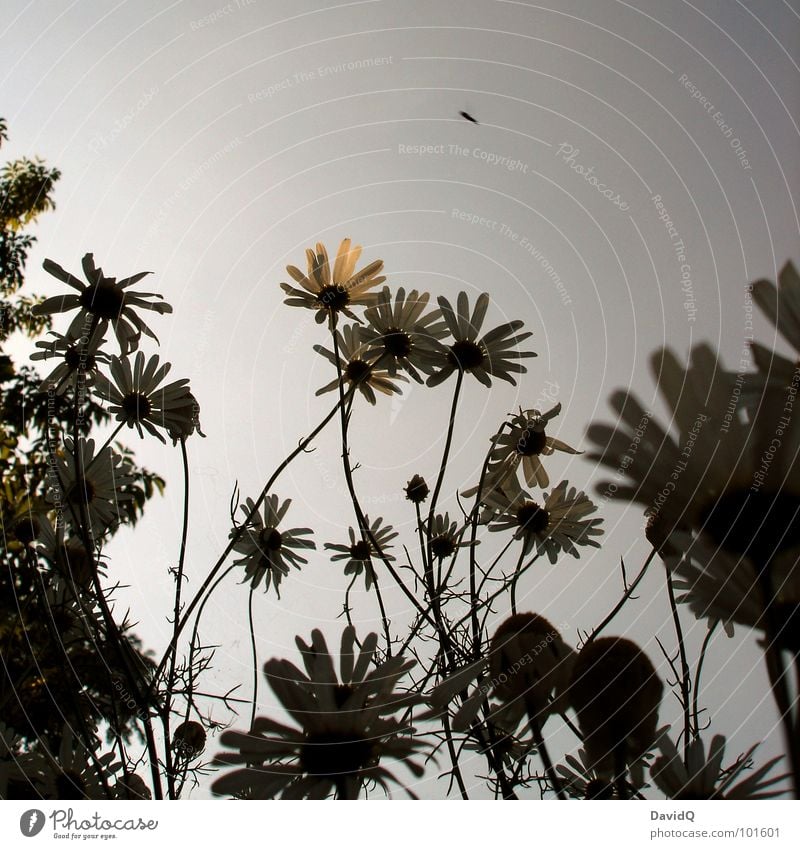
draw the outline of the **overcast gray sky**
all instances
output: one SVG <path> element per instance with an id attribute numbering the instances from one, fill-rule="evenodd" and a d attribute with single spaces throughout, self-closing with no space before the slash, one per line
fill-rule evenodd
<path id="1" fill-rule="evenodd" d="M 490 392 L 468 380 L 447 490 L 473 482 L 489 438 L 509 410 L 532 406 L 554 382 L 563 408 L 557 435 L 580 447 L 589 421 L 609 418 L 605 399 L 613 388 L 632 385 L 655 409 L 647 355 L 665 342 L 683 353 L 702 339 L 719 346 L 731 367 L 737 367 L 744 339 L 744 284 L 798 258 L 798 3 L 649 0 L 435 2 L 283 0 L 118 3 L 6 0 L 0 45 L 3 113 L 11 131 L 5 158 L 37 153 L 62 170 L 55 212 L 41 219 L 29 265 L 28 288 L 45 294 L 59 290 L 39 267 L 45 255 L 75 270 L 88 250 L 110 275 L 153 270 L 149 285 L 174 305 L 175 314 L 152 321 L 177 376 L 190 376 L 208 438 L 189 442 L 193 473 L 189 570 L 195 587 L 226 541 L 228 503 L 235 480 L 244 496 L 254 496 L 274 467 L 330 407 L 313 393 L 332 376 L 310 346 L 325 341 L 325 330 L 281 303 L 285 264 L 304 264 L 304 248 L 323 240 L 331 251 L 346 235 L 364 246 L 364 261 L 383 257 L 390 284 L 450 295 L 488 291 L 493 300 L 487 324 L 522 317 L 538 355 L 516 389 L 500 382 Z M 365 507 L 409 533 L 413 516 L 399 489 L 412 474 L 436 475 L 452 385 L 409 389 L 402 398 L 355 410 L 353 457 Z M 620 593 L 619 557 L 634 570 L 647 554 L 639 512 L 604 504 L 606 534 L 602 551 L 534 569 L 520 588 L 521 605 L 563 625 L 568 642 L 598 622 Z M 121 533 L 112 548 L 114 574 L 132 585 L 126 596 L 150 645 L 165 645 L 171 584 L 165 572 L 177 555 L 181 483 L 178 451 L 132 439 L 143 462 L 165 474 L 169 487 L 133 534 Z M 337 645 L 344 580 L 320 551 L 305 570 L 288 577 L 279 604 L 273 594 L 256 598 L 260 657 L 295 656 L 293 636 L 319 625 Z M 771 733 L 774 721 L 770 700 L 754 701 L 767 685 L 750 636 L 714 640 L 706 680 L 714 724 L 740 751 Z M 317 544 L 341 540 L 351 517 L 341 478 L 337 432 L 332 428 L 275 488 L 294 501 L 289 524 L 317 528 Z M 209 606 L 204 637 L 220 644 L 215 686 L 248 679 L 246 588 L 229 579 Z M 654 568 L 636 603 L 614 624 L 658 654 L 653 635 L 674 644 L 661 572 Z M 584 459 L 552 459 L 551 473 L 589 490 L 606 475 Z M 374 597 L 355 592 L 355 619 L 375 628 Z M 403 598 L 388 594 L 397 624 L 409 614 Z M 433 774 L 416 787 L 420 795 L 442 795 Z M 689 635 L 694 648 L 705 633 L 702 622 Z M 675 722 L 674 705 L 667 700 L 661 718 Z M 770 342 L 769 327 L 758 319 L 755 332 Z"/>

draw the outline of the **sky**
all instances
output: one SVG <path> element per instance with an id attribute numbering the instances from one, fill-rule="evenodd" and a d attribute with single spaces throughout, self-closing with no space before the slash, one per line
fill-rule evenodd
<path id="1" fill-rule="evenodd" d="M 86 252 L 115 277 L 149 269 L 147 290 L 161 292 L 175 312 L 151 322 L 175 377 L 190 377 L 207 439 L 190 439 L 189 586 L 196 587 L 227 542 L 232 491 L 254 498 L 271 471 L 330 408 L 333 399 L 313 394 L 334 376 L 311 346 L 327 343 L 325 329 L 281 301 L 286 264 L 303 265 L 305 249 L 320 240 L 332 251 L 345 236 L 364 247 L 363 262 L 383 258 L 389 284 L 445 296 L 491 294 L 487 326 L 522 318 L 538 356 L 516 386 L 467 382 L 441 507 L 458 511 L 454 491 L 475 482 L 490 437 L 509 412 L 555 399 L 563 405 L 554 435 L 584 450 L 589 423 L 612 420 L 606 400 L 613 389 L 633 387 L 647 407 L 664 414 L 649 367 L 650 353 L 666 344 L 684 358 L 691 345 L 710 341 L 737 370 L 748 331 L 746 282 L 769 277 L 798 252 L 799 3 L 661 0 L 532 3 L 503 0 L 468 2 L 199 0 L 195 2 L 6 1 L 0 44 L 3 113 L 10 130 L 4 158 L 38 154 L 63 172 L 55 193 L 57 209 L 37 222 L 26 282 L 30 291 L 52 295 L 62 290 L 40 267 L 46 256 L 75 271 Z M 343 541 L 353 518 L 343 485 L 338 437 L 333 427 L 280 479 L 275 491 L 292 502 L 290 526 L 313 526 L 319 549 L 307 567 L 288 576 L 279 601 L 272 592 L 254 599 L 260 663 L 272 656 L 296 658 L 293 636 L 318 627 L 338 646 L 345 579 L 321 549 L 324 542 Z M 365 511 L 385 518 L 410 539 L 414 516 L 400 489 L 415 472 L 433 479 L 441 455 L 453 381 L 433 390 L 409 384 L 402 397 L 356 407 L 352 424 L 353 461 Z M 520 585 L 520 606 L 547 615 L 572 645 L 612 607 L 621 592 L 620 557 L 633 574 L 648 553 L 639 509 L 603 502 L 603 549 L 532 570 Z M 167 569 L 176 562 L 183 502 L 179 451 L 129 435 L 140 459 L 168 479 L 166 496 L 152 501 L 136 531 L 120 533 L 108 551 L 142 636 L 157 651 L 166 645 L 172 586 Z M 778 733 L 762 669 L 750 635 L 712 640 L 704 688 L 715 731 L 729 735 L 733 752 L 766 737 L 764 756 L 775 749 Z M 250 697 L 246 588 L 231 574 L 208 605 L 202 636 L 219 646 L 209 686 L 223 691 L 239 680 Z M 611 630 L 636 638 L 658 662 L 656 636 L 674 645 L 662 573 L 656 567 Z M 550 475 L 591 492 L 608 474 L 581 456 L 551 458 Z M 351 598 L 360 632 L 376 628 L 375 598 L 358 587 Z M 433 771 L 413 787 L 422 796 L 442 796 L 446 788 Z M 683 610 L 694 657 L 706 628 Z M 388 590 L 393 624 L 408 621 L 408 604 Z M 756 314 L 756 338 L 771 345 L 775 332 Z M 662 722 L 676 722 L 675 702 L 662 708 Z M 261 711 L 276 710 L 262 682 Z"/>

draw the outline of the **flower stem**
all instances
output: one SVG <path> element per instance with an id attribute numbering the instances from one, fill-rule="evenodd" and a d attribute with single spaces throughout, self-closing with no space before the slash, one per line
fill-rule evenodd
<path id="1" fill-rule="evenodd" d="M 684 765 L 689 771 L 689 750 L 692 734 L 690 703 L 691 675 L 686 654 L 683 632 L 675 597 L 672 574 L 669 568 L 665 562 L 666 583 L 671 611 L 677 640 L 681 669 L 681 673 L 679 682 L 681 693 L 680 699 L 683 711 L 684 721 L 683 739 L 684 759 Z"/>

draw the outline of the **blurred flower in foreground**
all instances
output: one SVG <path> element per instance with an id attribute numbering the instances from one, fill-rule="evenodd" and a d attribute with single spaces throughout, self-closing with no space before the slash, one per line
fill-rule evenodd
<path id="1" fill-rule="evenodd" d="M 234 564 L 245 566 L 245 579 L 250 581 L 251 589 L 257 589 L 263 578 L 266 592 L 272 583 L 279 595 L 279 588 L 282 578 L 288 575 L 291 565 L 299 569 L 301 564 L 307 563 L 307 559 L 299 554 L 296 550 L 316 549 L 314 541 L 303 538 L 313 532 L 311 528 L 297 528 L 281 531 L 277 528 L 286 514 L 291 503 L 290 498 L 281 504 L 277 495 L 270 495 L 264 501 L 260 509 L 254 515 L 233 547 L 234 551 L 242 555 Z M 255 502 L 248 498 L 240 509 L 247 515 L 252 512 Z M 235 527 L 230 533 L 231 538 L 239 532 Z"/>
<path id="2" fill-rule="evenodd" d="M 378 368 L 379 363 L 369 356 L 366 347 L 359 340 L 358 332 L 356 326 L 348 325 L 341 331 L 335 330 L 340 357 L 338 364 L 341 369 L 344 383 L 357 388 L 370 404 L 376 405 L 376 390 L 386 395 L 399 394 L 401 390 L 392 380 L 406 381 L 405 376 L 397 374 L 390 380 L 390 374 L 386 369 Z M 337 367 L 337 359 L 335 353 L 318 344 L 312 347 L 333 365 Z M 315 392 L 319 395 L 337 389 L 339 382 L 338 377 Z"/>
<path id="3" fill-rule="evenodd" d="M 325 549 L 338 552 L 331 557 L 332 562 L 347 560 L 344 571 L 345 575 L 359 575 L 363 572 L 365 576 L 366 590 L 370 589 L 374 580 L 372 558 L 380 555 L 369 538 L 361 539 L 351 526 L 348 530 L 350 544 L 341 544 L 325 543 Z M 393 555 L 387 553 L 388 543 L 399 535 L 390 525 L 381 527 L 383 521 L 380 516 L 370 525 L 368 516 L 363 516 L 372 536 L 386 559 L 391 560 L 395 559 Z"/>
<path id="4" fill-rule="evenodd" d="M 480 661 L 458 670 L 433 689 L 428 700 L 437 712 L 443 710 L 452 699 L 464 692 L 472 680 L 481 675 L 480 685 L 472 691 L 455 712 L 452 725 L 455 731 L 465 731 L 474 723 L 483 704 L 488 698 L 498 698 L 502 704 L 491 706 L 491 721 L 512 734 L 524 717 L 533 718 L 542 726 L 550 715 L 563 711 L 567 708 L 566 692 L 576 654 L 563 640 L 558 630 L 545 617 L 532 613 L 520 613 L 507 618 L 497 629 L 492 638 L 487 661 Z"/>
<path id="5" fill-rule="evenodd" d="M 485 503 L 497 514 L 489 526 L 490 531 L 499 531 L 513 530 L 515 538 L 523 540 L 523 556 L 536 549 L 537 555 L 545 554 L 551 563 L 555 563 L 562 550 L 576 558 L 580 555 L 576 546 L 601 547 L 593 537 L 604 533 L 599 526 L 602 522 L 601 518 L 587 519 L 598 507 L 581 491 L 569 486 L 568 482 L 562 480 L 549 494 L 543 493 L 543 502 L 538 502 L 528 493 L 520 489 L 516 479 L 507 479 L 504 489 L 489 493 Z"/>
<path id="6" fill-rule="evenodd" d="M 441 320 L 441 311 L 438 309 L 425 313 L 430 297 L 428 293 L 419 294 L 415 289 L 407 295 L 403 288 L 398 289 L 393 306 L 389 288 L 385 287 L 379 295 L 377 303 L 366 310 L 364 316 L 368 325 L 359 328 L 359 336 L 368 349 L 369 356 L 379 357 L 391 376 L 396 375 L 399 368 L 405 370 L 417 382 L 423 382 L 418 369 L 429 374 L 435 369 L 437 354 L 444 349 L 440 341 L 447 335 L 447 327 Z"/>
<path id="7" fill-rule="evenodd" d="M 112 357 L 110 364 L 111 380 L 99 380 L 97 389 L 98 395 L 109 403 L 108 411 L 116 420 L 136 429 L 142 438 L 144 429 L 164 443 L 165 440 L 156 427 L 172 427 L 184 431 L 191 431 L 193 420 L 191 394 L 188 389 L 189 381 L 185 378 L 159 387 L 171 368 L 171 364 L 167 362 L 159 365 L 159 356 L 153 355 L 146 363 L 144 354 L 140 351 L 136 355 L 132 369 L 129 357 Z"/>
<path id="8" fill-rule="evenodd" d="M 787 262 L 779 273 L 777 287 L 772 281 L 760 280 L 753 284 L 753 297 L 762 312 L 775 328 L 794 349 L 797 355 L 794 362 L 777 353 L 772 349 L 754 341 L 750 344 L 756 366 L 767 384 L 787 387 L 791 385 L 797 386 L 800 376 L 800 293 L 800 276 L 792 262 Z"/>
<path id="9" fill-rule="evenodd" d="M 57 755 L 50 754 L 45 745 L 38 751 L 44 765 L 44 793 L 46 797 L 65 800 L 94 799 L 106 798 L 103 782 L 109 785 L 114 774 L 122 769 L 122 764 L 116 760 L 113 752 L 91 755 L 81 741 L 76 739 L 71 729 L 65 725 L 63 735 Z M 100 748 L 100 742 L 95 739 L 96 749 Z"/>
<path id="10" fill-rule="evenodd" d="M 516 346 L 531 336 L 531 332 L 517 333 L 523 326 L 522 320 L 514 320 L 501 325 L 486 333 L 479 340 L 478 335 L 482 327 L 489 303 L 489 297 L 487 293 L 480 294 L 470 317 L 468 296 L 462 291 L 457 298 L 456 312 L 445 297 L 437 298 L 443 317 L 454 340 L 440 356 L 439 370 L 426 380 L 429 386 L 436 386 L 443 382 L 456 370 L 472 374 L 485 386 L 491 387 L 491 376 L 516 384 L 513 374 L 525 373 L 527 369 L 515 360 L 536 356 L 535 352 L 520 352 L 515 350 Z"/>
<path id="11" fill-rule="evenodd" d="M 88 252 L 82 259 L 83 270 L 89 285 L 83 283 L 50 259 L 45 260 L 43 266 L 47 272 L 76 290 L 79 294 L 50 297 L 32 309 L 34 315 L 50 315 L 80 309 L 67 332 L 68 337 L 77 338 L 87 333 L 94 319 L 101 334 L 111 322 L 123 355 L 137 348 L 142 333 L 156 340 L 155 335 L 139 316 L 137 310 L 150 310 L 161 314 L 172 313 L 172 308 L 169 304 L 151 300 L 163 298 L 160 294 L 129 291 L 131 287 L 151 272 L 142 272 L 117 282 L 115 278 L 106 278 L 101 269 L 95 267 L 93 255 Z"/>
<path id="12" fill-rule="evenodd" d="M 285 299 L 285 304 L 316 310 L 316 323 L 322 323 L 328 316 L 331 327 L 335 325 L 338 314 L 343 313 L 352 319 L 358 320 L 349 307 L 360 305 L 370 306 L 376 303 L 377 295 L 367 291 L 384 282 L 385 276 L 378 276 L 383 267 L 383 260 L 376 260 L 359 271 L 354 270 L 362 250 L 360 246 L 351 247 L 350 239 L 346 238 L 340 244 L 332 272 L 325 246 L 318 242 L 315 251 L 310 249 L 306 251 L 308 271 L 305 275 L 296 266 L 287 265 L 287 272 L 303 289 L 297 289 L 284 282 L 280 286 L 289 297 Z"/>
<path id="13" fill-rule="evenodd" d="M 776 797 L 787 793 L 788 789 L 769 789 L 786 779 L 786 774 L 766 779 L 767 773 L 783 758 L 779 756 L 774 758 L 736 784 L 733 783 L 752 765 L 751 757 L 758 744 L 754 745 L 730 767 L 723 769 L 722 764 L 726 745 L 725 736 L 714 735 L 707 758 L 701 738 L 693 738 L 688 745 L 688 766 L 668 735 L 669 727 L 662 729 L 658 744 L 661 754 L 650 767 L 650 773 L 655 783 L 668 799 L 681 800 L 724 799 L 759 799 Z"/>
<path id="14" fill-rule="evenodd" d="M 722 620 L 730 634 L 732 621 L 767 629 L 766 609 L 772 608 L 777 630 L 787 628 L 786 643 L 799 646 L 800 556 L 800 425 L 795 387 L 765 388 L 757 409 L 744 416 L 738 408 L 739 390 L 722 368 L 713 349 L 697 345 L 686 368 L 666 349 L 651 359 L 660 390 L 672 410 L 678 433 L 677 440 L 658 425 L 630 392 L 616 392 L 611 401 L 623 420 L 616 428 L 594 424 L 588 434 L 599 450 L 591 457 L 618 469 L 617 479 L 627 478 L 622 485 L 610 480 L 599 485 L 598 490 L 645 505 L 649 517 L 648 537 L 681 577 L 687 593 L 680 599 L 689 602 L 697 615 Z"/>
<path id="15" fill-rule="evenodd" d="M 569 701 L 576 712 L 591 767 L 603 778 L 618 781 L 629 767 L 632 771 L 633 784 L 642 785 L 642 758 L 656 741 L 657 721 L 663 690 L 663 685 L 648 657 L 632 641 L 617 637 L 602 637 L 586 643 L 577 655 L 568 692 Z"/>
<path id="16" fill-rule="evenodd" d="M 420 701 L 415 693 L 395 693 L 396 682 L 416 663 L 396 656 L 370 670 L 378 640 L 376 633 L 368 634 L 359 653 L 355 648 L 355 630 L 350 626 L 342 633 L 339 678 L 322 633 L 314 629 L 310 646 L 296 638 L 305 666 L 305 674 L 289 661 L 273 659 L 263 667 L 271 689 L 300 728 L 291 727 L 264 717 L 257 718 L 250 732 L 225 731 L 220 738 L 223 745 L 240 751 L 218 755 L 217 765 L 244 765 L 218 778 L 212 785 L 213 793 L 251 799 L 273 798 L 280 793 L 283 799 L 323 799 L 335 790 L 337 799 L 356 799 L 366 783 L 373 782 L 389 793 L 389 782 L 399 782 L 380 762 L 390 759 L 399 760 L 418 778 L 424 769 L 411 759 L 425 748 L 424 742 L 414 738 L 411 728 L 393 715 Z"/>

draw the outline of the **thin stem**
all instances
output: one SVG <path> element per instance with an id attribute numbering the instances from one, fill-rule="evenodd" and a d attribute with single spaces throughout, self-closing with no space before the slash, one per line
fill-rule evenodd
<path id="1" fill-rule="evenodd" d="M 615 606 L 599 625 L 595 628 L 591 635 L 587 638 L 585 645 L 595 640 L 605 628 L 611 622 L 633 593 L 636 588 L 645 575 L 658 550 L 654 547 L 643 564 L 642 568 L 632 583 Z"/>
<path id="2" fill-rule="evenodd" d="M 692 713 L 694 720 L 694 732 L 695 736 L 699 736 L 699 713 L 698 704 L 701 674 L 708 646 L 719 622 L 717 619 L 708 629 L 701 648 L 696 669 L 694 683 L 692 691 Z"/>
<path id="3" fill-rule="evenodd" d="M 510 597 L 512 614 L 517 616 L 516 591 L 517 583 L 519 579 L 525 552 L 525 549 L 523 545 L 516 565 L 514 575 L 510 583 Z"/>
<path id="4" fill-rule="evenodd" d="M 684 764 L 687 770 L 689 769 L 689 749 L 691 738 L 690 694 L 691 682 L 691 676 L 686 653 L 683 633 L 675 596 L 672 575 L 669 568 L 665 563 L 666 582 L 671 610 L 678 646 L 681 669 L 680 679 L 681 701 L 684 718 L 683 744 L 684 754 Z"/>
<path id="5" fill-rule="evenodd" d="M 259 679 L 258 672 L 257 648 L 254 623 L 253 606 L 254 589 L 251 587 L 249 592 L 248 605 L 248 615 L 249 631 L 251 646 L 251 653 L 253 665 L 253 692 L 251 712 L 250 727 L 252 729 L 254 725 L 257 707 L 258 693 L 258 683 Z"/>
<path id="6" fill-rule="evenodd" d="M 176 585 L 173 614 L 173 637 L 177 641 L 176 633 L 179 621 L 181 609 L 181 601 L 188 533 L 189 501 L 190 479 L 185 437 L 181 437 L 180 441 L 182 456 L 184 483 L 183 516 L 181 538 L 179 551 L 178 566 L 176 572 Z M 165 739 L 165 759 L 167 768 L 168 784 L 168 791 L 171 798 L 175 798 L 175 785 L 172 767 L 172 755 L 170 745 L 171 736 L 170 731 L 171 705 L 175 679 L 177 652 L 172 652 L 170 656 L 169 668 L 166 681 L 163 720 Z"/>
<path id="7" fill-rule="evenodd" d="M 339 409 L 341 403 L 341 399 L 317 426 L 310 435 L 300 441 L 298 445 L 281 463 L 271 475 L 242 524 L 233 532 L 227 545 L 184 612 L 158 667 L 153 677 L 150 689 L 154 687 L 169 660 L 171 653 L 175 651 L 178 639 L 204 594 L 214 580 L 228 556 L 245 531 L 248 524 L 257 513 L 271 488 L 279 476 L 298 455 L 302 453 L 331 420 Z"/>
<path id="8" fill-rule="evenodd" d="M 560 781 L 551 761 L 543 736 L 540 724 L 534 707 L 526 695 L 526 707 L 537 751 L 543 763 L 548 780 L 552 786 L 559 800 L 565 801 L 566 797 Z"/>

